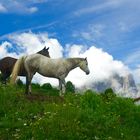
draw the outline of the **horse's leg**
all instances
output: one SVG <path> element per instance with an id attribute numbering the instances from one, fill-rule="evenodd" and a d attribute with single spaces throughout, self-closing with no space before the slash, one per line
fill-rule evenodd
<path id="1" fill-rule="evenodd" d="M 6 71 L 4 72 L 2 72 L 1 80 L 2 84 L 5 84 L 6 85 L 7 80 L 10 76 L 12 74 Z"/>
<path id="2" fill-rule="evenodd" d="M 5 80 L 5 85 L 7 81 L 11 74 L 12 73 L 9 73 L 5 74 L 5 78 L 4 76 Z"/>
<path id="3" fill-rule="evenodd" d="M 28 94 L 29 92 L 29 84 L 28 75 L 26 75 L 26 87 L 25 94 Z"/>
<path id="4" fill-rule="evenodd" d="M 63 89 L 63 93 L 65 93 L 66 88 L 66 84 L 65 79 L 62 79 L 62 82 L 64 86 Z"/>
<path id="5" fill-rule="evenodd" d="M 4 73 L 1 73 L 1 79 L 0 79 L 2 84 L 4 84 Z"/>
<path id="6" fill-rule="evenodd" d="M 31 92 L 32 89 L 31 88 L 31 82 L 34 74 L 30 74 L 29 83 L 29 92 L 31 95 L 32 90 Z"/>
<path id="7" fill-rule="evenodd" d="M 7 85 L 6 84 L 7 74 L 3 73 L 2 74 L 2 79 L 1 77 L 2 83 L 3 84 Z"/>
<path id="8" fill-rule="evenodd" d="M 26 79 L 26 89 L 25 93 L 28 94 L 30 93 L 31 95 L 31 81 L 33 77 L 33 74 L 27 74 Z"/>
<path id="9" fill-rule="evenodd" d="M 33 75 L 36 73 L 32 73 L 30 68 L 27 62 L 25 60 L 24 65 L 26 72 L 26 88 L 25 93 L 28 94 L 30 93 L 31 95 L 31 81 L 33 77 Z"/>
<path id="10" fill-rule="evenodd" d="M 64 92 L 65 94 L 65 88 L 66 84 L 65 79 L 61 78 L 59 80 L 59 84 L 60 94 L 61 96 Z M 63 86 L 64 84 L 64 88 Z"/>
<path id="11" fill-rule="evenodd" d="M 59 81 L 59 87 L 60 93 L 59 93 L 61 97 L 62 95 L 62 82 L 60 78 Z"/>

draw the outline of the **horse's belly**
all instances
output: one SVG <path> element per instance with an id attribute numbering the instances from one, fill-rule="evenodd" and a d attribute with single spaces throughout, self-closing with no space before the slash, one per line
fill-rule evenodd
<path id="1" fill-rule="evenodd" d="M 42 70 L 44 71 L 40 70 L 37 72 L 43 76 L 48 77 L 57 78 L 57 76 L 53 73 L 49 71 L 46 71 Z"/>

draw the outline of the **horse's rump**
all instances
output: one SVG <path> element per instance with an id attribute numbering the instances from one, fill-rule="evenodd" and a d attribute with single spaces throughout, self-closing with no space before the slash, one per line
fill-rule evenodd
<path id="1" fill-rule="evenodd" d="M 15 63 L 16 63 L 17 59 L 15 58 L 10 57 L 6 57 L 0 60 L 0 69 L 3 73 L 8 72 L 10 72 L 11 73 Z"/>

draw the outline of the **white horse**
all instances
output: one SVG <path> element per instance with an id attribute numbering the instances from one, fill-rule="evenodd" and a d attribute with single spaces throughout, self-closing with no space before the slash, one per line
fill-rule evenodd
<path id="1" fill-rule="evenodd" d="M 65 88 L 65 79 L 69 72 L 73 69 L 77 67 L 78 67 L 82 70 L 87 74 L 91 73 L 90 72 L 88 66 L 87 58 L 72 58 L 62 59 L 64 58 L 54 59 L 48 58 L 42 55 L 38 54 L 31 54 L 33 55 L 24 56 L 19 59 L 18 60 L 15 65 L 13 70 L 11 79 L 11 83 L 15 83 L 17 77 L 20 69 L 24 64 L 24 66 L 27 72 L 26 89 L 25 94 L 31 93 L 31 81 L 33 77 L 33 75 L 37 72 L 42 75 L 46 77 L 48 77 L 57 78 L 59 81 L 60 95 L 62 92 L 62 84 L 63 84 Z"/>

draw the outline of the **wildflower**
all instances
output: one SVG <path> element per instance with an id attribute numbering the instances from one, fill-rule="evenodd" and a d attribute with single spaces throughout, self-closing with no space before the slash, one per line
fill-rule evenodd
<path id="1" fill-rule="evenodd" d="M 16 132 L 20 132 L 20 129 L 16 129 Z"/>
<path id="2" fill-rule="evenodd" d="M 79 108 L 78 104 L 76 107 Z"/>
<path id="3" fill-rule="evenodd" d="M 19 118 L 18 117 L 18 121 L 21 121 L 23 119 Z"/>
<path id="4" fill-rule="evenodd" d="M 32 118 L 36 119 L 38 117 L 36 115 Z"/>
<path id="5" fill-rule="evenodd" d="M 95 140 L 99 140 L 100 139 L 96 136 L 95 135 Z"/>
<path id="6" fill-rule="evenodd" d="M 69 103 L 70 106 L 72 106 L 72 103 Z"/>
<path id="7" fill-rule="evenodd" d="M 51 114 L 51 112 L 46 112 L 47 114 Z"/>
<path id="8" fill-rule="evenodd" d="M 24 126 L 27 126 L 27 123 L 24 123 Z"/>
<path id="9" fill-rule="evenodd" d="M 58 114 L 57 113 L 53 113 L 54 116 Z"/>
<path id="10" fill-rule="evenodd" d="M 77 121 L 77 124 L 80 124 L 80 121 Z"/>
<path id="11" fill-rule="evenodd" d="M 38 121 L 42 120 L 41 116 L 38 120 Z"/>
<path id="12" fill-rule="evenodd" d="M 18 113 L 19 112 L 15 112 L 16 116 Z"/>

